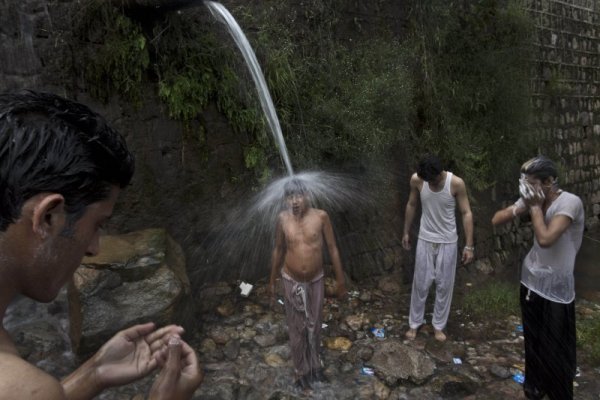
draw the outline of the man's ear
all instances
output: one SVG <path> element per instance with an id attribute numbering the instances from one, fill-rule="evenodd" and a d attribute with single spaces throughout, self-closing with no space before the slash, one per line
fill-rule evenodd
<path id="1" fill-rule="evenodd" d="M 65 209 L 64 211 L 65 199 L 61 194 L 53 193 L 46 194 L 43 194 L 35 206 L 33 212 L 32 218 L 33 232 L 39 235 L 43 239 L 47 238 L 50 234 L 59 232 L 64 229 L 66 218 Z"/>

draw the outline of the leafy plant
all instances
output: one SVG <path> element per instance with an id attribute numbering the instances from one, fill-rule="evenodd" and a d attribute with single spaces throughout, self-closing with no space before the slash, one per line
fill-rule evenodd
<path id="1" fill-rule="evenodd" d="M 145 78 L 145 74 L 149 64 L 149 53 L 147 40 L 139 25 L 124 15 L 119 8 L 99 1 L 92 1 L 87 3 L 81 18 L 76 29 L 79 33 L 79 37 L 90 44 L 85 55 L 84 77 L 88 83 L 92 95 L 107 102 L 111 95 L 118 94 L 135 104 L 139 104 L 141 97 L 141 85 Z"/>

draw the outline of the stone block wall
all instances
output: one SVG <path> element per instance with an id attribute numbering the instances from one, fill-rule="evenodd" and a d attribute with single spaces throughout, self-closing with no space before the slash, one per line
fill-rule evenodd
<path id="1" fill-rule="evenodd" d="M 535 23 L 535 30 L 531 78 L 532 102 L 535 112 L 534 126 L 543 141 L 541 150 L 560 162 L 562 171 L 561 186 L 583 198 L 586 216 L 586 226 L 590 229 L 597 228 L 600 211 L 600 2 L 593 0 L 528 0 L 527 7 Z"/>
<path id="2" fill-rule="evenodd" d="M 540 139 L 539 152 L 547 155 L 559 163 L 561 174 L 559 181 L 561 187 L 579 196 L 583 201 L 586 218 L 586 230 L 597 230 L 600 226 L 600 3 L 594 0 L 527 0 L 523 3 L 534 23 L 531 59 L 531 101 L 533 112 L 532 128 Z M 533 233 L 529 222 L 517 220 L 494 231 L 493 250 L 491 257 L 495 265 L 517 265 L 530 247 Z M 509 206 L 516 198 L 516 182 L 515 187 L 505 193 L 499 193 L 499 200 L 504 200 L 502 206 Z"/>

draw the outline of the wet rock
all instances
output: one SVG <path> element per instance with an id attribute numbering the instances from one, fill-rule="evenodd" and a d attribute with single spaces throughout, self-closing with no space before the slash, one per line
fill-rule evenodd
<path id="1" fill-rule="evenodd" d="M 388 385 L 393 386 L 400 380 L 410 380 L 416 384 L 420 384 L 434 373 L 435 368 L 435 364 L 429 356 L 406 345 L 395 339 L 390 339 L 376 344 L 374 353 L 370 363 L 375 369 L 377 375 L 381 377 Z"/>
<path id="2" fill-rule="evenodd" d="M 223 349 L 223 353 L 226 359 L 230 361 L 234 361 L 238 356 L 240 352 L 240 344 L 238 340 L 231 340 L 226 343 L 226 344 Z"/>
<path id="3" fill-rule="evenodd" d="M 230 335 L 228 333 L 225 328 L 218 326 L 214 328 L 209 332 L 209 334 L 210 338 L 217 344 L 221 345 L 225 345 L 230 339 Z"/>
<path id="4" fill-rule="evenodd" d="M 359 313 L 361 314 L 356 314 L 347 316 L 345 319 L 346 324 L 354 331 L 361 329 L 364 325 L 369 323 L 369 319 L 366 317 L 364 313 Z"/>
<path id="5" fill-rule="evenodd" d="M 201 343 L 200 348 L 200 352 L 204 353 L 208 353 L 215 350 L 217 346 L 214 340 L 210 338 L 205 338 Z"/>
<path id="6" fill-rule="evenodd" d="M 268 335 L 258 335 L 253 338 L 254 342 L 258 344 L 261 347 L 268 347 L 274 345 L 276 342 L 276 337 L 273 335 L 266 334 Z"/>
<path id="7" fill-rule="evenodd" d="M 232 292 L 232 288 L 230 284 L 226 282 L 218 282 L 208 287 L 202 289 L 199 294 L 199 298 L 207 300 L 214 298 L 220 299 L 224 296 L 229 294 Z"/>
<path id="8" fill-rule="evenodd" d="M 435 359 L 444 363 L 452 363 L 454 358 L 463 358 L 465 353 L 464 348 L 457 344 L 453 343 L 449 341 L 445 342 L 440 342 L 436 340 L 432 340 L 427 342 L 425 346 L 425 351 Z"/>
<path id="9" fill-rule="evenodd" d="M 407 394 L 407 399 L 432 400 L 446 400 L 438 394 L 434 392 L 431 388 L 426 386 L 418 387 L 409 390 Z"/>
<path id="10" fill-rule="evenodd" d="M 118 331 L 135 324 L 153 321 L 158 325 L 165 325 L 169 323 L 182 323 L 184 316 L 190 315 L 193 305 L 190 294 L 190 285 L 185 268 L 185 259 L 180 246 L 171 239 L 163 229 L 150 229 L 127 234 L 101 237 L 100 253 L 93 257 L 85 257 L 76 273 L 68 290 L 70 325 L 70 336 L 74 350 L 78 354 L 83 355 L 93 352 Z"/>
<path id="11" fill-rule="evenodd" d="M 373 390 L 374 398 L 379 399 L 388 399 L 390 394 L 390 389 L 383 383 L 377 379 L 376 378 L 373 382 Z"/>
<path id="12" fill-rule="evenodd" d="M 19 351 L 22 356 L 31 362 L 35 362 L 48 356 L 51 352 L 64 351 L 67 347 L 61 334 L 53 324 L 45 321 L 33 321 L 21 325 L 16 329 L 11 332 L 11 334 Z"/>
<path id="13" fill-rule="evenodd" d="M 203 366 L 205 371 L 216 372 L 222 375 L 227 374 L 225 373 L 232 374 L 237 374 L 237 369 L 235 364 L 230 362 L 214 362 L 212 363 L 204 363 Z"/>
<path id="14" fill-rule="evenodd" d="M 352 341 L 345 337 L 338 336 L 333 338 L 329 337 L 322 339 L 326 347 L 331 350 L 344 351 L 348 351 L 352 346 Z"/>
<path id="15" fill-rule="evenodd" d="M 217 314 L 223 317 L 228 317 L 234 314 L 235 312 L 235 308 L 233 302 L 229 300 L 227 300 L 220 304 L 216 309 Z"/>
<path id="16" fill-rule="evenodd" d="M 475 397 L 476 400 L 495 400 L 518 399 L 524 399 L 523 391 L 522 386 L 518 384 L 511 380 L 505 380 L 501 381 L 493 382 L 485 386 L 485 389 L 476 394 Z"/>
<path id="17" fill-rule="evenodd" d="M 291 356 L 291 350 L 288 344 L 283 344 L 285 345 L 280 345 L 274 346 L 269 349 L 269 353 L 275 354 L 282 358 L 284 360 L 289 360 Z"/>
<path id="18" fill-rule="evenodd" d="M 253 304 L 248 304 L 244 305 L 243 310 L 243 312 L 245 316 L 252 315 L 257 315 L 263 313 L 264 311 L 263 307 L 257 304 L 251 303 Z"/>
<path id="19" fill-rule="evenodd" d="M 372 297 L 371 298 L 371 293 L 367 291 L 364 291 L 360 293 L 359 299 L 363 302 L 368 302 L 370 301 Z"/>
<path id="20" fill-rule="evenodd" d="M 253 384 L 253 386 L 272 385 L 274 378 L 271 367 L 264 363 L 260 362 L 255 363 L 251 364 L 245 369 L 241 371 L 242 377 Z"/>
<path id="21" fill-rule="evenodd" d="M 510 371 L 508 368 L 495 364 L 489 368 L 489 372 L 493 375 L 502 379 L 506 379 L 510 377 L 511 375 Z"/>
<path id="22" fill-rule="evenodd" d="M 372 346 L 366 341 L 355 341 L 352 347 L 346 355 L 346 359 L 351 362 L 357 364 L 366 361 L 370 360 L 372 356 L 374 351 Z"/>
<path id="23" fill-rule="evenodd" d="M 355 370 L 355 364 L 347 362 L 346 362 L 342 364 L 340 369 L 343 373 L 347 373 L 352 371 Z M 335 374 L 331 374 L 329 375 L 333 375 Z"/>
<path id="24" fill-rule="evenodd" d="M 389 278 L 391 277 L 385 277 L 381 278 L 378 284 L 378 288 L 382 291 L 388 294 L 398 294 L 400 291 L 400 284 L 396 281 Z"/>
<path id="25" fill-rule="evenodd" d="M 258 333 L 254 330 L 249 328 L 245 328 L 240 334 L 240 339 L 241 339 L 247 342 L 248 341 L 252 340 L 256 335 Z"/>
<path id="26" fill-rule="evenodd" d="M 267 353 L 264 357 L 264 359 L 265 363 L 271 367 L 278 368 L 284 366 L 287 362 L 278 355 L 279 354 L 273 353 Z"/>
<path id="27" fill-rule="evenodd" d="M 478 382 L 472 380 L 467 376 L 457 373 L 452 372 L 448 373 L 444 373 L 433 377 L 430 383 L 430 387 L 444 398 L 451 398 L 462 399 L 475 393 L 477 388 Z"/>
<path id="28" fill-rule="evenodd" d="M 238 398 L 236 394 L 238 386 L 239 386 L 236 380 L 232 379 L 224 379 L 221 377 L 212 378 L 206 379 L 200 387 L 194 394 L 193 399 L 212 400 L 234 400 Z"/>

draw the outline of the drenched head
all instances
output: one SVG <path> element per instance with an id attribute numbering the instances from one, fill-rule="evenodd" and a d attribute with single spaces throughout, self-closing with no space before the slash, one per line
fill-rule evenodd
<path id="1" fill-rule="evenodd" d="M 422 158 L 419 162 L 417 169 L 417 175 L 425 181 L 429 182 L 433 180 L 439 176 L 443 171 L 443 167 L 441 161 L 434 155 L 428 154 Z"/>
<path id="2" fill-rule="evenodd" d="M 521 167 L 521 172 L 522 174 L 531 176 L 538 179 L 542 182 L 546 182 L 550 178 L 554 184 L 557 182 L 558 172 L 556 165 L 553 161 L 548 158 L 544 156 L 537 156 L 525 162 Z"/>
<path id="3" fill-rule="evenodd" d="M 19 218 L 23 204 L 38 193 L 49 192 L 61 194 L 65 200 L 65 208 L 70 218 L 76 220 L 83 212 L 87 206 L 108 197 L 111 186 L 125 187 L 131 180 L 134 170 L 134 157 L 127 149 L 124 138 L 100 116 L 83 105 L 52 94 L 28 91 L 12 94 L 0 94 L 0 194 L 0 233 Z"/>
<path id="4" fill-rule="evenodd" d="M 307 195 L 307 189 L 305 183 L 301 180 L 297 178 L 292 178 L 286 182 L 284 186 L 284 197 L 288 197 L 296 195 Z"/>

